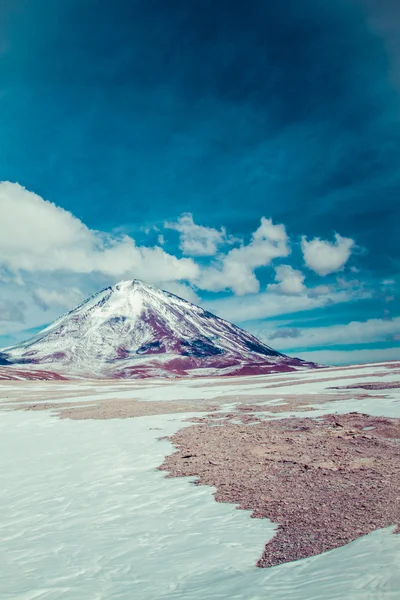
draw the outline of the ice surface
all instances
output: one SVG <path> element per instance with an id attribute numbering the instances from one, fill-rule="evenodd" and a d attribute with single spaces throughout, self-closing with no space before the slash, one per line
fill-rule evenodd
<path id="1" fill-rule="evenodd" d="M 6 600 L 156 600 L 165 598 L 179 600 L 227 599 L 232 600 L 398 600 L 400 545 L 400 536 L 392 535 L 390 530 L 377 531 L 344 547 L 319 556 L 266 570 L 258 569 L 254 566 L 273 530 L 273 525 L 266 520 L 251 519 L 248 513 L 214 501 L 211 488 L 191 485 L 187 479 L 167 479 L 156 468 L 173 448 L 158 437 L 172 433 L 182 426 L 183 417 L 162 416 L 110 421 L 66 421 L 53 418 L 46 413 L 9 412 L 0 414 L 0 562 L 2 569 L 0 584 L 0 598 Z"/>
<path id="2" fill-rule="evenodd" d="M 248 513 L 214 502 L 211 488 L 192 486 L 187 480 L 167 479 L 156 468 L 173 448 L 167 441 L 157 441 L 160 435 L 170 434 L 181 426 L 181 420 L 162 417 L 144 418 L 121 421 L 67 423 L 41 415 L 10 413 L 2 416 L 0 424 L 0 449 L 2 457 L 0 472 L 1 535 L 0 546 L 2 570 L 0 597 L 16 600 L 39 598 L 86 600 L 93 599 L 129 598 L 154 599 L 167 597 L 196 598 L 199 592 L 232 577 L 241 578 L 245 571 L 256 571 L 254 565 L 272 528 L 268 523 L 250 519 Z"/>

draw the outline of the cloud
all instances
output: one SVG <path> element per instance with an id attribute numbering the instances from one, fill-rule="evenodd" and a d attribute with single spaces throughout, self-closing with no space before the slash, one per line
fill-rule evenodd
<path id="1" fill-rule="evenodd" d="M 333 243 L 319 238 L 315 238 L 309 241 L 303 236 L 301 242 L 301 246 L 305 263 L 307 267 L 322 276 L 324 276 L 342 270 L 350 257 L 351 252 L 355 245 L 354 239 L 343 237 L 335 233 L 335 240 Z"/>
<path id="2" fill-rule="evenodd" d="M 226 232 L 224 228 L 220 230 L 195 224 L 191 213 L 186 213 L 181 216 L 176 223 L 166 222 L 164 225 L 165 228 L 174 229 L 180 233 L 180 248 L 185 255 L 192 256 L 214 256 L 217 252 L 219 246 L 227 241 Z"/>
<path id="3" fill-rule="evenodd" d="M 291 251 L 290 242 L 285 226 L 263 217 L 247 243 L 228 236 L 225 231 L 196 225 L 191 214 L 183 215 L 173 227 L 179 227 L 181 247 L 203 258 L 198 262 L 192 257 L 179 258 L 166 252 L 160 245 L 150 246 L 138 245 L 134 239 L 125 233 L 108 233 L 91 229 L 69 212 L 16 184 L 0 181 L 0 274 L 2 283 L 18 302 L 23 300 L 26 304 L 3 305 L 3 323 L 8 322 L 10 332 L 25 317 L 30 328 L 57 317 L 60 310 L 72 308 L 88 295 L 121 279 L 139 278 L 157 285 L 236 323 L 314 309 L 333 304 L 371 297 L 371 293 L 356 282 L 338 280 L 337 284 L 321 285 L 309 289 L 304 285 L 305 275 L 288 264 L 275 266 L 275 283 L 269 284 L 265 292 L 259 293 L 260 283 L 255 270 L 288 256 Z M 334 244 L 317 239 L 302 242 L 308 262 L 312 262 L 315 252 L 319 259 L 326 254 L 332 263 L 332 253 L 342 254 L 339 263 L 343 262 L 343 244 L 349 253 L 354 241 L 337 235 Z M 202 290 L 213 292 L 232 291 L 235 296 L 204 301 L 196 294 Z M 222 241 L 236 245 L 224 252 L 217 249 Z M 288 331 L 277 335 L 275 339 L 290 339 L 290 325 Z M 296 340 L 301 341 L 303 334 L 296 332 Z"/>
<path id="4" fill-rule="evenodd" d="M 392 319 L 371 319 L 364 321 L 355 321 L 345 324 L 339 324 L 326 327 L 296 329 L 290 328 L 286 328 L 271 330 L 268 324 L 264 326 L 256 326 L 252 328 L 252 332 L 265 341 L 272 340 L 277 340 L 276 345 L 277 349 L 282 350 L 289 350 L 292 348 L 314 348 L 324 346 L 373 343 L 383 341 L 394 341 L 400 333 L 400 317 Z M 285 335 L 288 332 L 295 331 L 296 335 Z"/>
<path id="5" fill-rule="evenodd" d="M 179 282 L 169 282 L 165 284 L 160 284 L 161 288 L 186 300 L 195 304 L 200 304 L 201 300 L 195 292 L 189 285 Z"/>
<path id="6" fill-rule="evenodd" d="M 267 290 L 287 295 L 295 295 L 303 293 L 306 289 L 304 282 L 305 277 L 301 271 L 293 269 L 290 265 L 281 265 L 275 268 L 275 280 L 279 282 L 276 284 L 269 284 Z"/>
<path id="7" fill-rule="evenodd" d="M 336 289 L 331 285 L 319 285 L 309 290 L 308 289 L 308 294 L 310 297 L 314 297 L 326 295 L 334 291 Z"/>
<path id="8" fill-rule="evenodd" d="M 291 339 L 300 337 L 301 333 L 301 331 L 297 328 L 291 327 L 293 328 L 279 328 L 274 331 L 268 338 L 269 340 L 282 339 Z"/>
<path id="9" fill-rule="evenodd" d="M 400 9 L 398 0 L 358 0 L 368 9 L 367 12 L 371 25 L 383 38 L 385 42 L 390 60 L 390 73 L 395 84 L 400 88 Z"/>
<path id="10" fill-rule="evenodd" d="M 215 265 L 203 270 L 199 279 L 195 284 L 201 289 L 212 291 L 232 290 L 235 294 L 240 295 L 255 293 L 259 292 L 260 284 L 254 273 L 254 269 L 269 265 L 275 258 L 288 256 L 290 252 L 289 241 L 284 224 L 275 225 L 272 220 L 262 217 L 260 226 L 252 235 L 249 244 L 243 244 L 239 247 L 231 249 L 226 255 L 220 256 Z"/>
<path id="11" fill-rule="evenodd" d="M 362 290 L 338 290 L 333 292 L 328 295 L 312 295 L 312 289 L 305 294 L 295 295 L 291 296 L 268 292 L 249 295 L 243 298 L 237 297 L 231 297 L 223 299 L 210 300 L 203 303 L 204 307 L 222 317 L 235 323 L 243 323 L 247 321 L 269 318 L 280 315 L 310 310 L 323 307 L 329 305 L 347 302 L 357 299 L 365 299 L 371 297 L 371 292 Z"/>
<path id="12" fill-rule="evenodd" d="M 394 360 L 400 360 L 400 347 L 392 347 L 394 348 L 378 349 L 344 350 L 321 350 L 302 352 L 296 353 L 296 356 L 305 360 L 327 365 L 334 365 L 357 364 L 382 362 Z"/>
<path id="13" fill-rule="evenodd" d="M 386 279 L 382 281 L 381 284 L 383 287 L 387 287 L 391 288 L 396 283 L 394 279 Z"/>
<path id="14" fill-rule="evenodd" d="M 75 288 L 71 288 L 60 290 L 48 290 L 44 288 L 36 288 L 32 295 L 34 301 L 42 310 L 46 311 L 52 307 L 62 307 L 69 308 L 74 306 L 84 299 L 84 294 L 79 290 Z"/>
<path id="15" fill-rule="evenodd" d="M 159 246 L 149 247 L 137 246 L 134 239 L 127 235 L 114 235 L 89 229 L 77 218 L 70 213 L 15 183 L 1 182 L 0 187 L 0 266 L 14 273 L 22 271 L 31 272 L 49 272 L 62 271 L 86 274 L 97 272 L 113 278 L 131 277 L 144 279 L 153 283 L 184 280 L 189 281 L 198 277 L 199 269 L 192 259 L 186 258 L 180 259 L 167 253 Z"/>
<path id="16" fill-rule="evenodd" d="M 26 307 L 25 303 L 22 301 L 0 300 L 0 321 L 8 321 L 20 323 L 24 323 L 25 319 L 24 310 Z"/>

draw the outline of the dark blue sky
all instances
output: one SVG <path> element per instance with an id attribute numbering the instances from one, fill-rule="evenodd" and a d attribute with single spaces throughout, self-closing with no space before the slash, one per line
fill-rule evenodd
<path id="1" fill-rule="evenodd" d="M 105 231 L 125 231 L 140 240 L 143 227 L 160 226 L 165 220 L 174 221 L 184 212 L 191 212 L 196 223 L 227 230 L 246 239 L 258 227 L 262 215 L 284 224 L 290 236 L 331 238 L 334 231 L 356 240 L 368 280 L 397 277 L 399 269 L 399 203 L 400 93 L 394 74 L 398 59 L 385 30 L 396 3 L 352 0 L 284 0 L 127 0 L 2 0 L 0 38 L 0 179 L 15 181 L 80 218 L 88 227 Z M 294 251 L 295 266 L 301 265 Z"/>

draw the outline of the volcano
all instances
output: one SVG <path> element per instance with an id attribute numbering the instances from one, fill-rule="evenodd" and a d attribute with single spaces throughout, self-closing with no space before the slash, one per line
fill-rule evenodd
<path id="1" fill-rule="evenodd" d="M 2 351 L 2 371 L 27 369 L 30 373 L 38 369 L 58 373 L 60 377 L 125 378 L 262 374 L 316 367 L 317 365 L 283 355 L 240 328 L 177 296 L 141 281 L 135 280 L 121 282 L 94 295 L 77 307 L 64 315 L 31 339 Z"/>

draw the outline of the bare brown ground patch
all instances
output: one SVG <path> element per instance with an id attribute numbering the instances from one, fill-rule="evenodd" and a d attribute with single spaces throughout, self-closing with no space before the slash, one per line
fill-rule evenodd
<path id="1" fill-rule="evenodd" d="M 378 390 L 395 389 L 400 388 L 400 382 L 371 382 L 367 383 L 359 383 L 353 384 L 346 386 L 340 386 L 329 388 L 327 389 L 334 389 L 338 390 L 343 389 L 343 390 L 354 389 Z"/>
<path id="2" fill-rule="evenodd" d="M 280 388 L 281 387 L 303 385 L 308 385 L 318 383 L 324 383 L 337 380 L 354 379 L 360 379 L 360 374 L 353 374 L 351 375 L 333 376 L 321 378 L 312 378 L 305 380 L 293 380 L 291 381 L 287 379 L 280 382 L 279 383 L 275 382 L 269 385 L 266 385 L 264 389 Z M 367 377 L 386 377 L 388 373 L 382 372 L 369 373 Z M 397 371 L 390 373 L 391 374 L 397 374 Z"/>
<path id="3" fill-rule="evenodd" d="M 31 404 L 13 405 L 9 410 L 40 411 L 46 411 L 51 410 L 55 416 L 65 419 L 81 420 L 94 419 L 135 418 L 134 417 L 181 413 L 195 412 L 200 409 L 192 405 L 173 402 L 161 402 L 157 401 L 147 402 L 142 402 L 134 400 L 115 400 L 110 400 L 87 402 L 82 406 L 76 402 L 70 403 L 55 403 L 47 402 L 35 404 Z M 215 409 L 211 406 L 203 406 L 200 410 L 208 412 Z"/>
<path id="4" fill-rule="evenodd" d="M 280 396 L 281 403 L 277 404 L 241 404 L 236 409 L 241 412 L 259 412 L 280 413 L 306 411 L 316 410 L 319 406 L 328 402 L 342 401 L 351 399 L 354 400 L 360 400 L 368 398 L 381 399 L 387 397 L 383 395 L 359 394 L 350 396 L 349 394 L 336 394 L 322 393 L 317 395 L 313 394 L 308 394 L 284 395 Z"/>
<path id="5" fill-rule="evenodd" d="M 347 400 L 362 400 L 368 398 L 379 399 L 383 399 L 387 397 L 386 395 L 380 395 L 376 394 L 372 395 L 367 393 L 350 395 L 344 391 L 340 393 L 303 394 L 279 395 L 279 397 L 271 395 L 253 395 L 248 398 L 253 403 L 248 403 L 245 401 L 239 402 L 237 397 L 234 397 L 236 401 L 233 411 L 219 412 L 215 412 L 217 408 L 216 406 L 213 413 L 191 418 L 192 422 L 200 423 L 202 422 L 206 423 L 215 420 L 226 422 L 232 421 L 236 422 L 240 421 L 244 424 L 264 421 L 265 419 L 259 415 L 264 412 L 267 418 L 269 414 L 289 413 L 294 412 L 307 412 L 317 410 L 326 402 L 331 402 Z M 217 398 L 219 401 L 223 400 L 222 404 L 234 398 L 225 396 Z M 247 399 L 242 396 L 242 400 Z"/>
<path id="6" fill-rule="evenodd" d="M 324 403 L 350 399 L 355 400 L 367 398 L 386 398 L 382 395 L 363 393 L 350 395 L 346 389 L 336 391 L 332 391 L 316 394 L 249 394 L 237 396 L 229 395 L 221 395 L 211 399 L 184 399 L 177 401 L 144 401 L 133 397 L 128 399 L 109 398 L 92 400 L 93 391 L 82 391 L 78 400 L 72 401 L 68 400 L 62 401 L 65 396 L 54 390 L 48 394 L 44 392 L 33 394 L 18 394 L 13 398 L 9 398 L 0 403 L 0 411 L 20 410 L 29 411 L 51 411 L 55 416 L 77 420 L 96 419 L 129 418 L 149 415 L 197 412 L 207 413 L 203 416 L 199 416 L 191 419 L 196 422 L 205 422 L 212 419 L 240 421 L 246 423 L 258 421 L 261 413 L 270 414 L 306 411 L 312 411 Z M 235 405 L 231 412 L 221 412 L 221 406 L 231 403 Z"/>
<path id="7" fill-rule="evenodd" d="M 400 419 L 379 418 L 357 413 L 349 413 L 344 415 L 328 415 L 320 419 L 296 418 L 254 423 L 250 426 L 227 423 L 217 427 L 211 427 L 213 420 L 181 430 L 169 439 L 179 450 L 167 458 L 160 469 L 168 472 L 170 477 L 199 476 L 199 484 L 216 486 L 216 501 L 238 504 L 240 508 L 253 510 L 253 517 L 268 518 L 279 525 L 275 536 L 266 546 L 257 566 L 268 567 L 315 555 L 344 545 L 378 528 L 400 524 Z"/>
<path id="8" fill-rule="evenodd" d="M 382 368 L 393 369 L 400 368 L 400 361 L 396 360 L 391 361 L 387 361 L 378 363 L 366 363 L 347 365 L 343 365 L 331 366 L 325 367 L 326 370 L 331 371 L 345 370 L 360 369 Z"/>

